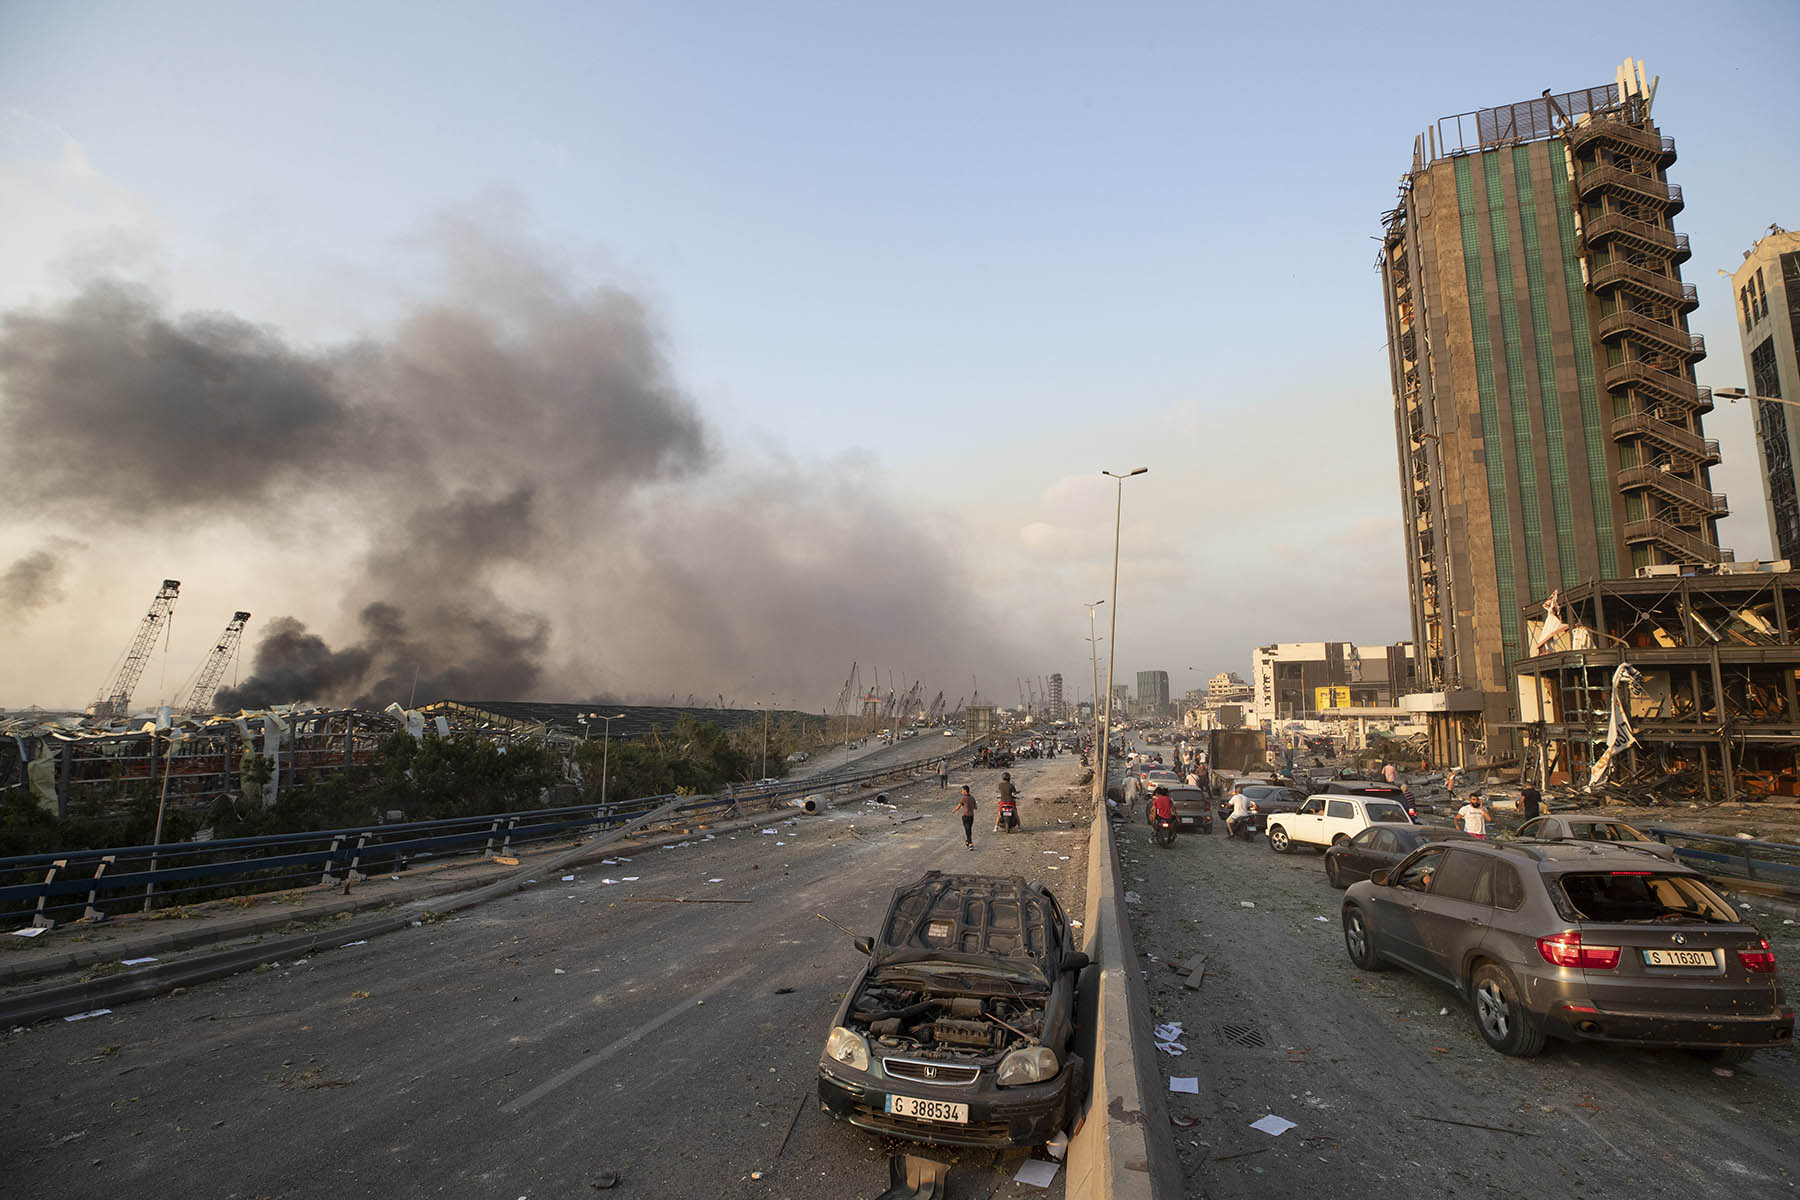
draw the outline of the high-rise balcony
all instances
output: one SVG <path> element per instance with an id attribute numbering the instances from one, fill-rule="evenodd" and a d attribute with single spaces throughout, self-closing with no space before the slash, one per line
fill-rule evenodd
<path id="1" fill-rule="evenodd" d="M 1623 261 L 1616 261 L 1590 267 L 1589 289 L 1602 296 L 1614 289 L 1628 289 L 1641 298 L 1671 304 L 1684 314 L 1698 308 L 1697 288 L 1672 276 L 1663 274 Z"/>
<path id="2" fill-rule="evenodd" d="M 1676 262 L 1682 262 L 1692 255 L 1687 235 L 1676 233 L 1671 229 L 1632 218 L 1620 213 L 1605 213 L 1583 221 L 1582 235 L 1585 245 L 1593 251 L 1616 239 L 1645 252 L 1669 256 Z"/>
<path id="3" fill-rule="evenodd" d="M 1650 394 L 1663 403 L 1675 406 L 1685 413 L 1702 409 L 1703 399 L 1697 386 L 1683 375 L 1662 369 L 1639 359 L 1605 366 L 1603 377 L 1604 386 L 1610 391 L 1630 386 L 1636 387 Z M 1709 388 L 1704 398 L 1705 411 L 1711 409 L 1711 394 Z"/>
<path id="4" fill-rule="evenodd" d="M 1724 550 L 1691 531 L 1662 520 L 1652 519 L 1626 523 L 1623 532 L 1624 540 L 1629 544 L 1651 543 L 1660 545 L 1676 562 L 1715 563 L 1733 560 L 1732 552 Z"/>
<path id="5" fill-rule="evenodd" d="M 1715 465 L 1720 462 L 1719 445 L 1716 439 L 1705 439 L 1690 431 L 1647 413 L 1634 413 L 1614 419 L 1611 428 L 1613 439 L 1621 442 L 1641 438 L 1659 445 L 1681 464 L 1682 469 Z"/>
<path id="6" fill-rule="evenodd" d="M 1615 190 L 1662 204 L 1667 215 L 1673 215 L 1685 206 L 1681 188 L 1651 175 L 1639 173 L 1609 165 L 1588 168 L 1581 171 L 1576 184 L 1578 192 L 1584 200 L 1605 190 Z"/>
<path id="7" fill-rule="evenodd" d="M 1696 360 L 1706 356 L 1703 336 L 1690 334 L 1684 329 L 1629 310 L 1621 310 L 1601 315 L 1596 324 L 1597 334 L 1603 341 L 1628 334 L 1649 342 L 1687 360 Z"/>
<path id="8" fill-rule="evenodd" d="M 1653 129 L 1634 126 L 1621 120 L 1598 117 L 1575 125 L 1568 130 L 1569 142 L 1578 155 L 1584 147 L 1594 144 L 1612 145 L 1626 152 L 1659 159 L 1666 157 L 1673 162 L 1674 148 L 1672 140 L 1664 138 Z"/>
<path id="9" fill-rule="evenodd" d="M 1699 515 L 1724 518 L 1730 511 L 1727 497 L 1657 467 L 1635 467 L 1621 470 L 1616 478 L 1622 492 L 1645 489 L 1658 492 L 1676 504 Z"/>

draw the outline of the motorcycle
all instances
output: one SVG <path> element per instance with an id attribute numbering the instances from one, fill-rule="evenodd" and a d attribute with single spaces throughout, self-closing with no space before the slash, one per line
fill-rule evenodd
<path id="1" fill-rule="evenodd" d="M 1151 821 L 1153 842 L 1160 847 L 1166 848 L 1173 845 L 1176 838 L 1176 826 L 1173 817 L 1158 815 L 1152 815 Z"/>
<path id="2" fill-rule="evenodd" d="M 1247 815 L 1241 818 L 1226 817 L 1226 828 L 1228 841 L 1240 837 L 1245 841 L 1253 843 L 1257 839 L 1252 818 L 1259 811 L 1253 803 Z"/>
<path id="3" fill-rule="evenodd" d="M 1016 800 L 1000 800 L 997 806 L 997 815 L 996 832 L 1012 832 L 1019 829 Z"/>

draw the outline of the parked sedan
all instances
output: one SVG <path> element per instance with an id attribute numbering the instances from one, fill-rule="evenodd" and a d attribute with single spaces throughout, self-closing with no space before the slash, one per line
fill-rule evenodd
<path id="1" fill-rule="evenodd" d="M 818 1093 L 827 1113 L 851 1124 L 894 1137 L 967 1146 L 1032 1146 L 1068 1128 L 1084 1095 L 1085 1068 L 1072 1043 L 1075 994 L 1088 955 L 1074 949 L 1070 927 L 1054 896 L 1043 885 L 1015 876 L 952 875 L 934 871 L 895 891 L 877 938 L 857 938 L 855 944 L 871 961 L 845 993 L 819 1061 Z"/>
<path id="2" fill-rule="evenodd" d="M 1446 827 L 1407 825 L 1371 825 L 1343 843 L 1333 845 L 1325 851 L 1324 866 L 1326 877 L 1332 886 L 1341 889 L 1366 878 L 1375 870 L 1390 868 L 1426 842 L 1472 839 L 1462 832 Z"/>
<path id="3" fill-rule="evenodd" d="M 1516 835 L 1519 839 L 1537 839 L 1554 841 L 1575 840 L 1619 844 L 1654 855 L 1666 861 L 1675 862 L 1676 855 L 1673 847 L 1652 838 L 1624 822 L 1599 816 L 1569 813 L 1539 816 L 1521 826 Z"/>
<path id="4" fill-rule="evenodd" d="M 1453 843 L 1427 843 L 1391 869 L 1349 886 L 1341 910 L 1346 949 L 1355 966 L 1372 971 L 1396 964 L 1449 986 L 1468 1000 L 1481 1036 L 1500 1053 L 1526 1057 L 1541 1051 L 1547 1037 L 1633 1045 L 1701 1048 L 1726 1061 L 1742 1060 L 1756 1048 L 1791 1045 L 1794 1022 L 1768 941 L 1691 867 L 1653 860 L 1636 851 L 1580 842 L 1500 843 L 1471 839 Z"/>

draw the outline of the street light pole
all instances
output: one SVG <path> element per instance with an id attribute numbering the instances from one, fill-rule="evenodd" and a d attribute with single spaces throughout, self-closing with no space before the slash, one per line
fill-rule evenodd
<path id="1" fill-rule="evenodd" d="M 1098 607 L 1106 602 L 1103 598 L 1088 604 L 1090 620 L 1090 651 L 1093 680 L 1092 693 L 1094 700 L 1092 715 L 1093 723 L 1097 731 L 1099 717 L 1098 694 L 1099 689 L 1097 665 L 1097 639 L 1095 635 L 1095 618 Z"/>
<path id="2" fill-rule="evenodd" d="M 603 721 L 603 753 L 601 805 L 605 806 L 608 781 L 608 770 L 610 731 L 610 724 L 612 720 L 624 717 L 624 712 L 609 716 L 598 714 L 591 714 L 594 718 Z"/>
<path id="3" fill-rule="evenodd" d="M 1103 470 L 1103 474 L 1117 481 L 1115 516 L 1115 550 L 1112 579 L 1111 611 L 1109 618 L 1109 656 L 1104 721 L 1101 732 L 1098 780 L 1103 798 L 1107 785 L 1108 753 L 1111 731 L 1113 684 L 1116 649 L 1117 594 L 1122 518 L 1122 488 L 1125 479 L 1147 473 L 1148 467 L 1139 467 L 1122 475 Z"/>

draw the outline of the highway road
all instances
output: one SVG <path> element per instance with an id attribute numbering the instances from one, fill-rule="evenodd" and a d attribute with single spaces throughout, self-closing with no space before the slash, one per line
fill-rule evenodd
<path id="1" fill-rule="evenodd" d="M 1467 1008 L 1453 993 L 1405 973 L 1355 970 L 1345 955 L 1338 915 L 1342 893 L 1328 886 L 1316 854 L 1276 855 L 1264 843 L 1227 842 L 1222 834 L 1182 837 L 1167 851 L 1154 847 L 1140 826 L 1120 831 L 1121 879 L 1143 899 L 1129 911 L 1158 1021 L 1181 1023 L 1184 1054 L 1158 1056 L 1163 1076 L 1196 1076 L 1200 1093 L 1168 1097 L 1189 1197 L 1270 1196 L 1561 1196 L 1614 1200 L 1667 1196 L 1792 1197 L 1800 1180 L 1793 1152 L 1800 1139 L 1800 1066 L 1792 1049 L 1760 1051 L 1748 1065 L 1722 1069 L 1689 1053 L 1553 1043 L 1538 1059 L 1504 1058 L 1482 1042 Z M 1800 976 L 1800 936 L 1778 916 L 1757 915 L 1776 948 L 1791 1002 Z M 1166 964 L 1206 957 L 1202 986 L 1189 990 Z M 1269 1113 L 1297 1124 L 1276 1138 L 1248 1126 Z"/>
<path id="2" fill-rule="evenodd" d="M 902 1145 L 831 1121 L 815 1102 L 816 1061 L 836 1003 L 864 959 L 819 915 L 872 934 L 892 888 L 932 867 L 1044 877 L 1074 915 L 1082 910 L 1088 804 L 1075 794 L 1076 758 L 1021 764 L 1026 833 L 998 838 L 979 828 L 973 854 L 934 779 L 891 791 L 895 810 L 858 803 L 666 849 L 627 850 L 631 860 L 591 865 L 513 897 L 375 941 L 277 965 L 79 1022 L 53 1022 L 6 1035 L 0 1070 L 8 1108 L 4 1139 L 8 1194 L 35 1197 L 333 1197 L 372 1195 L 500 1198 L 585 1196 L 616 1174 L 617 1194 L 650 1197 L 762 1196 L 820 1200 L 881 1193 L 888 1154 Z M 1010 1181 L 1025 1152 L 923 1151 L 956 1165 L 954 1196 L 1056 1195 Z M 958 769 L 953 781 L 975 781 L 989 823 L 994 772 Z M 729 903 L 664 903 L 669 896 Z"/>

